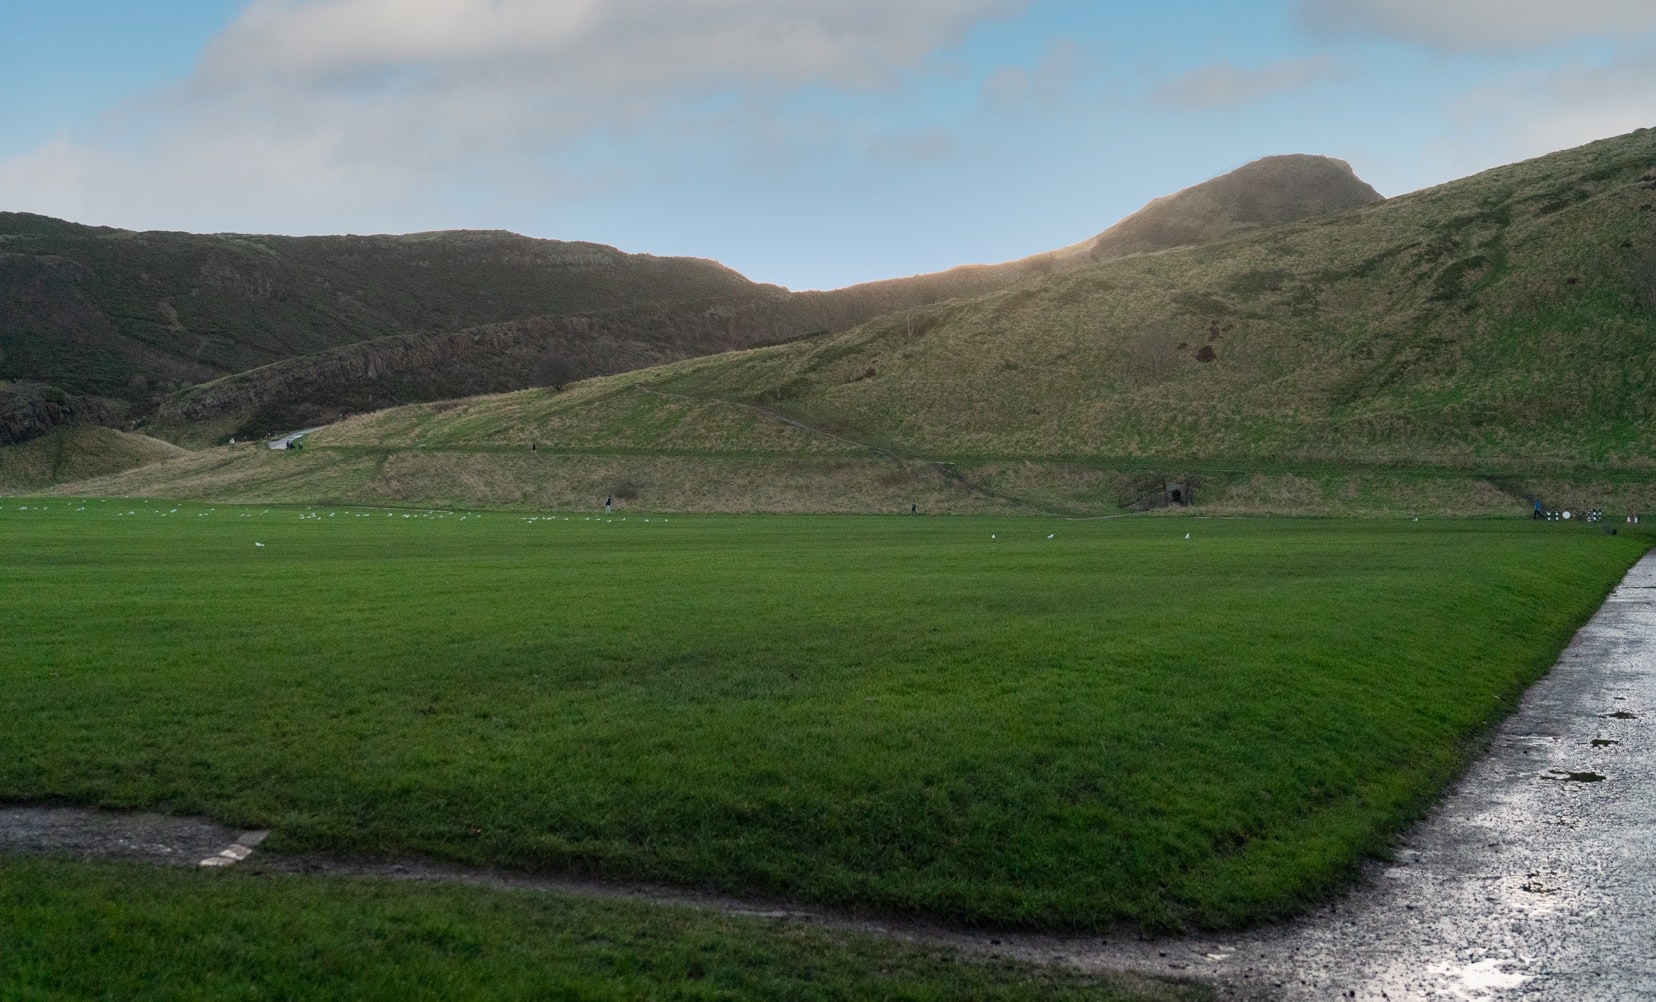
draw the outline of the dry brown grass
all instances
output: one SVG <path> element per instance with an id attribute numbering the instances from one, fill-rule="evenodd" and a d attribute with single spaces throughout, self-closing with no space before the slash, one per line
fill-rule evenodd
<path id="1" fill-rule="evenodd" d="M 1134 479 L 1157 472 L 1208 477 L 1197 499 L 1207 511 L 1461 514 L 1522 512 L 1527 490 L 1566 505 L 1645 509 L 1656 488 L 1656 208 L 1647 177 L 1656 171 L 1656 131 L 1644 131 L 1318 221 L 1295 224 L 1205 247 L 1148 254 L 1045 277 L 1000 293 L 897 314 L 838 335 L 689 361 L 573 385 L 365 414 L 317 433 L 303 455 L 198 461 L 104 483 L 185 495 L 580 508 L 632 484 L 640 509 L 697 511 L 887 511 L 915 501 L 931 511 L 1046 511 L 1087 516 L 1131 509 Z"/>
<path id="2" fill-rule="evenodd" d="M 1022 460 L 948 464 L 880 456 L 773 456 L 567 453 L 551 451 L 411 448 L 371 450 L 314 445 L 299 452 L 272 452 L 261 445 L 214 448 L 112 475 L 36 491 L 84 496 L 149 496 L 222 502 L 368 505 L 570 511 L 595 510 L 605 496 L 616 495 L 622 512 L 902 513 L 915 503 L 923 514 L 1048 514 L 1084 518 L 1130 514 L 1159 503 L 1165 481 L 1194 485 L 1196 506 L 1160 509 L 1163 514 L 1306 514 L 1364 516 L 1524 516 L 1535 493 L 1557 507 L 1603 507 L 1618 518 L 1628 512 L 1656 512 L 1656 482 L 1636 478 L 1554 476 L 1496 483 L 1480 475 L 1437 471 L 1242 471 L 1181 467 L 1112 469 L 1070 462 Z"/>
<path id="3" fill-rule="evenodd" d="M 1287 226 L 1213 246 L 1145 255 L 1040 280 L 970 302 L 947 304 L 877 321 L 834 337 L 651 370 L 657 387 L 692 396 L 764 403 L 810 423 L 925 456 L 1154 457 L 1197 460 L 1312 460 L 1443 465 L 1645 463 L 1655 450 L 1656 314 L 1640 297 L 1656 257 L 1644 176 L 1656 163 L 1656 132 L 1647 132 L 1497 171 L 1328 220 Z"/>
<path id="4" fill-rule="evenodd" d="M 60 430 L 22 444 L 0 448 L 0 493 L 21 493 L 40 490 L 55 484 L 71 482 L 115 473 L 188 455 L 185 449 L 160 440 L 97 426 L 80 426 Z"/>

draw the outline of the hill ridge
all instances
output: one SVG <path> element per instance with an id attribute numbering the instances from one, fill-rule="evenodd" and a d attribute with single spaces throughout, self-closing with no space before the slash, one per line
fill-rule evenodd
<path id="1" fill-rule="evenodd" d="M 1656 500 L 1656 133 L 1644 130 L 1332 216 L 1295 222 L 1209 244 L 1094 263 L 983 296 L 910 309 L 839 333 L 679 362 L 566 386 L 360 415 L 314 435 L 311 461 L 369 450 L 408 458 L 390 489 L 402 496 L 456 497 L 443 451 L 475 449 L 466 477 L 491 476 L 549 504 L 632 483 L 640 503 L 692 510 L 764 503 L 818 510 L 888 510 L 907 493 L 942 509 L 971 507 L 924 458 L 947 464 L 976 485 L 1072 514 L 1121 511 L 1188 479 L 1207 504 L 1269 510 L 1391 510 L 1417 495 L 1438 509 L 1517 510 L 1520 498 L 1562 495 L 1634 512 Z M 829 432 L 837 441 L 799 434 L 800 427 Z M 622 393 L 642 381 L 656 394 Z M 798 493 L 783 500 L 766 480 Z"/>
<path id="2" fill-rule="evenodd" d="M 863 283 L 838 290 L 797 292 L 755 283 L 714 260 L 626 253 L 606 244 L 533 238 L 497 229 L 307 237 L 228 233 L 207 235 L 83 226 L 29 213 L 0 213 L 0 314 L 12 321 L 0 333 L 0 376 L 46 383 L 87 402 L 82 411 L 112 414 L 129 425 L 195 444 L 265 433 L 369 408 L 559 382 L 705 353 L 847 329 L 882 315 L 955 298 L 974 297 L 1085 263 L 1056 252 L 994 265 L 961 265 L 943 272 Z M 614 350 L 573 337 L 583 324 L 608 326 Z M 1248 197 L 1248 183 L 1217 178 L 1237 197 Z"/>

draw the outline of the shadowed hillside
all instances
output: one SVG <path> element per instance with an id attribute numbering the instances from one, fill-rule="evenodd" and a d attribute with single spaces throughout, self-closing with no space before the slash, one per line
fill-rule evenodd
<path id="1" fill-rule="evenodd" d="M 738 296 L 782 295 L 782 290 L 756 285 L 716 262 L 631 255 L 596 244 L 535 240 L 499 232 L 451 232 L 399 236 L 292 237 L 136 232 L 78 225 L 29 214 L 0 214 L 0 377 L 50 383 L 71 394 L 114 398 L 143 413 L 165 394 L 186 386 L 285 359 L 391 334 L 443 332 L 529 316 Z"/>
<path id="2" fill-rule="evenodd" d="M 292 237 L 141 232 L 84 226 L 27 214 L 0 212 L 0 377 L 37 385 L 62 405 L 36 413 L 0 443 L 23 440 L 76 420 L 145 424 L 155 414 L 162 432 L 189 442 L 261 433 L 372 407 L 565 382 L 670 360 L 855 326 L 885 312 L 1006 287 L 1038 266 L 1021 262 L 800 294 L 752 282 L 713 261 L 628 254 L 603 245 L 530 239 L 507 233 L 459 231 L 398 236 Z"/>

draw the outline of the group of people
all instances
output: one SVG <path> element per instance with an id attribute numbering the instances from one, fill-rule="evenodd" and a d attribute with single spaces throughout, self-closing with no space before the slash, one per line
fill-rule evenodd
<path id="1" fill-rule="evenodd" d="M 1533 502 L 1532 520 L 1545 520 L 1549 521 L 1570 520 L 1578 517 L 1590 523 L 1600 523 L 1605 517 L 1603 509 L 1594 507 L 1578 515 L 1567 508 L 1562 510 L 1546 508 L 1541 500 L 1537 499 Z M 1640 524 L 1640 514 L 1631 513 L 1626 516 L 1626 524 Z"/>

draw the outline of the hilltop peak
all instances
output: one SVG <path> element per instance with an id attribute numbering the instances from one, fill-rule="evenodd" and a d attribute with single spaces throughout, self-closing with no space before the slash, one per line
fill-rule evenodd
<path id="1" fill-rule="evenodd" d="M 1238 233 L 1347 210 L 1384 200 L 1380 194 L 1357 176 L 1348 162 L 1324 156 L 1293 154 L 1264 157 L 1208 181 L 1156 199 L 1092 240 L 1090 254 L 1096 261 L 1209 242 Z"/>

